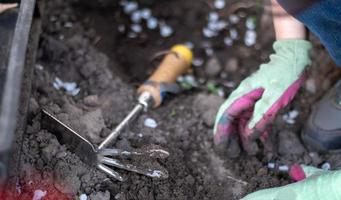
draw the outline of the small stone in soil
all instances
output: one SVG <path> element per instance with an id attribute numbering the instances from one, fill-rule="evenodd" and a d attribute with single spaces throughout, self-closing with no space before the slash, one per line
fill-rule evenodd
<path id="1" fill-rule="evenodd" d="M 221 88 L 220 87 L 217 91 L 217 95 L 221 97 L 224 97 L 225 95 L 225 93 L 223 89 Z"/>
<path id="2" fill-rule="evenodd" d="M 38 103 L 35 98 L 31 97 L 29 103 L 29 113 L 35 114 L 38 113 L 39 109 L 40 108 Z"/>
<path id="3" fill-rule="evenodd" d="M 234 40 L 238 39 L 238 33 L 236 29 L 232 28 L 230 30 L 230 36 L 232 40 Z"/>
<path id="4" fill-rule="evenodd" d="M 206 47 L 205 52 L 207 56 L 212 56 L 214 52 L 212 48 L 207 48 Z"/>
<path id="5" fill-rule="evenodd" d="M 296 118 L 299 114 L 300 113 L 296 110 L 293 110 L 289 112 L 284 114 L 282 118 L 286 123 L 291 124 L 295 124 L 295 120 Z"/>
<path id="6" fill-rule="evenodd" d="M 92 142 L 96 143 L 100 142 L 101 139 L 99 135 L 100 135 L 101 131 L 106 127 L 104 121 L 103 114 L 101 109 L 96 109 L 96 110 L 89 112 L 81 116 L 79 120 L 80 123 L 85 130 L 82 131 L 83 133 L 87 135 L 87 136 Z M 75 123 L 77 122 L 76 120 Z"/>
<path id="7" fill-rule="evenodd" d="M 86 194 L 82 194 L 79 196 L 79 200 L 87 200 L 87 195 Z"/>
<path id="8" fill-rule="evenodd" d="M 57 18 L 56 16 L 52 16 L 49 18 L 50 22 L 54 22 L 58 19 Z"/>
<path id="9" fill-rule="evenodd" d="M 80 88 L 77 88 L 77 84 L 74 82 L 64 82 L 60 79 L 57 77 L 56 77 L 53 83 L 54 88 L 58 90 L 63 89 L 70 95 L 75 96 L 80 92 Z"/>
<path id="10" fill-rule="evenodd" d="M 240 17 L 237 15 L 233 14 L 229 16 L 229 20 L 232 24 L 236 24 L 240 21 Z"/>
<path id="11" fill-rule="evenodd" d="M 36 63 L 35 68 L 39 70 L 43 70 L 44 68 L 41 64 L 37 64 Z"/>
<path id="12" fill-rule="evenodd" d="M 140 23 L 142 20 L 142 15 L 141 11 L 137 10 L 133 12 L 131 16 L 131 21 L 134 23 Z"/>
<path id="13" fill-rule="evenodd" d="M 81 182 L 78 176 L 72 171 L 70 166 L 66 163 L 60 161 L 55 165 L 54 172 L 54 186 L 61 192 L 67 194 L 75 195 L 78 192 L 79 188 L 80 190 Z"/>
<path id="14" fill-rule="evenodd" d="M 227 72 L 233 73 L 237 71 L 239 68 L 239 66 L 238 59 L 234 57 L 233 57 L 229 59 L 228 59 L 225 65 L 224 70 Z"/>
<path id="15" fill-rule="evenodd" d="M 267 165 L 268 168 L 271 169 L 275 169 L 276 164 L 272 162 L 269 162 Z"/>
<path id="16" fill-rule="evenodd" d="M 184 78 L 184 82 L 188 83 L 189 84 L 193 87 L 198 87 L 199 85 L 194 76 L 192 75 L 185 75 Z"/>
<path id="17" fill-rule="evenodd" d="M 203 65 L 204 61 L 202 58 L 194 58 L 193 60 L 193 64 L 195 67 L 199 67 Z"/>
<path id="18" fill-rule="evenodd" d="M 303 154 L 305 150 L 299 139 L 295 133 L 285 130 L 280 132 L 278 138 L 279 142 L 278 149 L 279 154 L 284 155 L 301 155 Z"/>
<path id="19" fill-rule="evenodd" d="M 114 198 L 117 200 L 125 200 L 126 198 L 125 199 L 125 194 L 123 192 L 119 192 L 121 193 L 116 194 Z"/>
<path id="20" fill-rule="evenodd" d="M 90 95 L 84 98 L 84 103 L 86 106 L 95 107 L 99 105 L 99 103 L 98 96 L 96 95 Z"/>
<path id="21" fill-rule="evenodd" d="M 145 118 L 144 124 L 146 127 L 155 128 L 157 127 L 157 124 L 155 120 L 151 118 L 147 118 L 146 120 Z"/>
<path id="22" fill-rule="evenodd" d="M 68 28 L 72 28 L 73 27 L 73 23 L 71 22 L 66 22 L 64 25 L 64 27 Z"/>
<path id="23" fill-rule="evenodd" d="M 168 25 L 164 24 L 160 24 L 160 35 L 163 37 L 168 37 L 172 35 L 173 33 L 173 31 L 172 27 L 171 27 Z"/>
<path id="24" fill-rule="evenodd" d="M 299 114 L 299 112 L 297 110 L 293 110 L 288 113 L 289 117 L 290 118 L 295 119 Z"/>
<path id="25" fill-rule="evenodd" d="M 118 31 L 121 33 L 125 32 L 125 25 L 119 25 L 118 27 Z"/>
<path id="26" fill-rule="evenodd" d="M 244 11 L 240 11 L 239 13 L 238 11 L 238 16 L 241 18 L 245 18 L 247 15 L 248 14 Z"/>
<path id="27" fill-rule="evenodd" d="M 32 199 L 33 200 L 40 200 L 44 198 L 45 195 L 46 197 L 47 191 L 43 191 L 39 189 L 34 191 L 34 195 Z"/>
<path id="28" fill-rule="evenodd" d="M 252 30 L 254 30 L 256 28 L 256 24 L 255 19 L 256 21 L 255 17 L 248 17 L 246 21 L 246 24 L 245 24 L 247 28 L 247 29 Z"/>
<path id="29" fill-rule="evenodd" d="M 232 46 L 233 44 L 233 42 L 232 38 L 228 37 L 225 37 L 224 39 L 224 43 L 228 46 Z"/>
<path id="30" fill-rule="evenodd" d="M 208 76 L 213 77 L 219 74 L 222 68 L 220 63 L 219 62 L 218 58 L 214 56 L 215 57 L 210 58 L 207 62 L 205 66 L 205 71 Z"/>
<path id="31" fill-rule="evenodd" d="M 322 160 L 319 154 L 315 152 L 309 152 L 309 157 L 311 158 L 313 165 L 317 165 L 321 163 L 322 161 Z"/>
<path id="32" fill-rule="evenodd" d="M 90 196 L 90 200 L 110 200 L 110 192 L 108 191 L 104 191 L 106 192 L 96 192 L 91 194 Z"/>
<path id="33" fill-rule="evenodd" d="M 124 6 L 124 8 L 123 9 L 126 14 L 129 14 L 138 9 L 138 4 L 135 2 L 127 2 Z"/>
<path id="34" fill-rule="evenodd" d="M 158 20 L 156 18 L 152 17 L 148 19 L 147 20 L 147 27 L 152 30 L 156 29 L 158 25 Z"/>
<path id="35" fill-rule="evenodd" d="M 141 10 L 141 17 L 144 19 L 149 19 L 151 16 L 151 10 L 147 8 L 145 8 Z"/>
<path id="36" fill-rule="evenodd" d="M 208 21 L 218 21 L 219 17 L 219 14 L 216 12 L 210 12 L 208 16 Z"/>
<path id="37" fill-rule="evenodd" d="M 224 8 L 226 4 L 225 0 L 215 0 L 214 3 L 214 7 L 217 9 L 223 9 Z"/>
<path id="38" fill-rule="evenodd" d="M 190 49 L 193 49 L 194 48 L 194 44 L 192 42 L 188 41 L 183 44 Z"/>
<path id="39" fill-rule="evenodd" d="M 131 26 L 131 30 L 137 33 L 143 32 L 142 31 L 142 26 L 139 24 L 132 24 Z"/>
<path id="40" fill-rule="evenodd" d="M 64 81 L 62 81 L 57 77 L 56 77 L 53 83 L 54 88 L 58 90 L 62 88 L 63 82 Z"/>
<path id="41" fill-rule="evenodd" d="M 194 108 L 195 106 L 198 110 L 205 124 L 209 126 L 213 126 L 215 118 L 216 113 L 217 113 L 220 106 L 224 101 L 224 99 L 218 96 L 214 95 L 198 94 L 194 101 Z"/>
<path id="42" fill-rule="evenodd" d="M 206 79 L 202 77 L 201 76 L 198 80 L 198 81 L 200 84 L 204 84 L 206 81 Z"/>
<path id="43" fill-rule="evenodd" d="M 228 75 L 226 72 L 222 72 L 221 74 L 220 72 L 220 78 L 225 79 L 229 76 Z"/>
<path id="44" fill-rule="evenodd" d="M 51 144 L 46 146 L 47 147 L 42 148 L 41 153 L 41 158 L 46 162 L 48 162 L 52 160 L 53 158 L 58 152 L 59 151 L 58 144 L 57 144 L 53 141 L 51 141 Z"/>
<path id="45" fill-rule="evenodd" d="M 328 162 L 326 162 L 322 164 L 321 169 L 325 170 L 326 171 L 330 170 L 331 168 L 331 164 Z"/>
<path id="46" fill-rule="evenodd" d="M 224 21 L 220 20 L 218 21 L 213 21 L 208 23 L 207 26 L 208 29 L 215 32 L 216 36 L 217 35 L 219 31 L 223 30 L 227 25 Z"/>
<path id="47" fill-rule="evenodd" d="M 306 80 L 305 85 L 306 90 L 310 93 L 313 94 L 315 94 L 317 89 L 316 88 L 315 80 L 312 78 L 308 78 L 310 79 Z"/>
<path id="48" fill-rule="evenodd" d="M 184 76 L 180 76 L 177 78 L 177 82 L 183 82 L 184 80 Z"/>
<path id="49" fill-rule="evenodd" d="M 137 37 L 137 34 L 134 32 L 129 32 L 128 34 L 128 38 L 131 38 L 132 39 Z"/>
<path id="50" fill-rule="evenodd" d="M 234 88 L 236 86 L 235 82 L 231 81 L 226 81 L 228 82 L 224 82 L 223 85 L 229 88 Z"/>
<path id="51" fill-rule="evenodd" d="M 278 168 L 278 170 L 282 172 L 286 172 L 289 171 L 289 167 L 286 165 L 280 165 Z"/>
<path id="52" fill-rule="evenodd" d="M 244 42 L 246 46 L 251 46 L 255 44 L 257 36 L 257 33 L 253 30 L 247 30 L 245 34 L 244 41 Z"/>
<path id="53" fill-rule="evenodd" d="M 204 27 L 202 31 L 203 31 L 203 35 L 207 38 L 211 38 L 216 36 L 219 34 L 217 32 L 213 30 L 206 27 Z"/>

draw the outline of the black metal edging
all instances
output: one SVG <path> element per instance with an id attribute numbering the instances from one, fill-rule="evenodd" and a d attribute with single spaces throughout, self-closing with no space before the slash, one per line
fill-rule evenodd
<path id="1" fill-rule="evenodd" d="M 16 120 L 18 112 L 20 92 L 21 86 L 22 75 L 25 63 L 26 53 L 28 41 L 35 5 L 35 0 L 23 0 L 21 2 L 19 12 L 11 45 L 8 60 L 6 80 L 4 86 L 1 105 L 0 122 L 0 166 L 2 166 L 0 169 L 0 183 L 3 182 L 6 177 L 7 173 L 7 166 L 8 158 L 5 154 L 10 152 L 14 137 L 14 133 L 16 126 Z"/>

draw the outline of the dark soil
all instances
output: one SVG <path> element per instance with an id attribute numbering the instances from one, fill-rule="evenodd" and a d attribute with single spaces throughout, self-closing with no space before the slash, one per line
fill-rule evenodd
<path id="1" fill-rule="evenodd" d="M 135 38 L 129 38 L 126 32 L 119 33 L 119 26 L 129 27 L 131 23 L 117 1 L 70 1 L 59 0 L 47 2 L 37 66 L 35 70 L 28 125 L 24 140 L 20 186 L 24 188 L 28 185 L 33 189 L 49 190 L 45 188 L 47 183 L 55 190 L 73 198 L 85 194 L 92 199 L 239 199 L 248 193 L 260 189 L 288 184 L 292 180 L 284 173 L 268 170 L 267 163 L 271 161 L 289 165 L 295 163 L 319 166 L 327 160 L 332 163 L 332 168 L 338 168 L 337 155 L 321 155 L 309 152 L 301 143 L 298 137 L 310 110 L 310 105 L 314 102 L 331 86 L 340 71 L 333 71 L 332 64 L 324 61 L 329 60 L 323 49 L 317 44 L 314 50 L 314 63 L 309 72 L 309 79 L 317 91 L 312 91 L 308 83 L 291 105 L 278 116 L 271 133 L 272 149 L 263 149 L 255 156 L 249 156 L 242 152 L 238 158 L 230 159 L 224 155 L 219 155 L 213 150 L 212 135 L 212 120 L 221 102 L 238 84 L 244 78 L 257 68 L 260 63 L 265 62 L 272 49 L 273 33 L 270 14 L 257 4 L 246 1 L 244 5 L 229 2 L 227 8 L 219 12 L 226 19 L 231 12 L 244 16 L 256 16 L 258 37 L 256 44 L 250 47 L 244 45 L 242 36 L 245 32 L 244 17 L 237 27 L 240 37 L 230 48 L 223 43 L 223 36 L 227 31 L 212 39 L 206 39 L 202 34 L 202 28 L 205 24 L 207 15 L 211 10 L 211 1 L 185 0 L 187 1 L 145 0 L 139 1 L 139 6 L 150 8 L 155 16 L 165 19 L 175 31 L 172 36 L 163 39 L 157 31 L 146 29 Z M 97 145 L 124 117 L 136 103 L 135 87 L 145 80 L 156 65 L 149 60 L 158 52 L 167 49 L 174 44 L 190 41 L 194 44 L 195 57 L 207 61 L 215 57 L 222 66 L 217 73 L 208 75 L 205 66 L 194 68 L 194 76 L 201 82 L 199 87 L 168 98 L 160 108 L 149 110 L 120 135 L 114 147 L 129 150 L 151 144 L 162 146 L 170 152 L 169 158 L 157 161 L 169 171 L 169 179 L 157 180 L 120 170 L 118 171 L 128 177 L 127 181 L 121 182 L 110 179 L 100 172 L 82 163 L 78 157 L 70 152 L 58 142 L 55 136 L 40 127 L 41 118 L 40 109 L 44 108 L 50 111 L 58 118 Z M 81 91 L 73 97 L 64 91 L 53 88 L 53 83 L 56 77 L 66 81 L 76 82 Z M 282 119 L 283 114 L 291 110 L 300 111 L 294 125 L 287 124 Z M 205 84 L 213 83 L 225 90 L 224 97 L 216 96 Z M 148 117 L 155 119 L 158 125 L 155 129 L 143 126 L 144 120 Z M 237 65 L 233 68 L 225 67 L 230 60 L 235 60 Z M 213 56 L 205 54 L 208 44 L 213 50 Z M 228 87 L 223 84 L 227 81 L 235 84 Z M 39 184 L 42 179 L 49 180 L 46 184 Z M 279 133 L 283 134 L 278 141 Z M 236 5 L 241 7 L 235 10 Z"/>

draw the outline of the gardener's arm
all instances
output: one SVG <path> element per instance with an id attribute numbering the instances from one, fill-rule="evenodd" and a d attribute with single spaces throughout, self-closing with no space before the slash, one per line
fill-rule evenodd
<path id="1" fill-rule="evenodd" d="M 18 4 L 16 3 L 0 3 L 0 15 L 3 11 L 4 12 L 9 9 L 11 9 L 17 7 Z"/>
<path id="2" fill-rule="evenodd" d="M 272 0 L 271 3 L 272 3 L 272 7 L 273 21 L 277 40 L 286 39 L 305 39 L 306 34 L 306 30 L 304 25 L 285 11 L 277 2 L 277 0 Z"/>
<path id="3" fill-rule="evenodd" d="M 291 16 L 274 0 L 272 0 L 273 16 L 276 35 L 276 40 L 273 46 L 275 53 L 270 56 L 270 62 L 260 65 L 259 70 L 241 82 L 237 89 L 231 93 L 229 97 L 220 108 L 216 118 L 214 130 L 214 141 L 218 150 L 229 152 L 229 155 L 235 157 L 237 152 L 236 147 L 236 136 L 239 136 L 244 149 L 250 154 L 254 154 L 259 150 L 255 140 L 259 138 L 264 142 L 267 138 L 269 132 L 268 128 L 275 118 L 276 114 L 291 101 L 304 81 L 304 71 L 310 62 L 308 52 L 311 47 L 311 43 L 305 40 L 305 27 L 301 23 Z"/>

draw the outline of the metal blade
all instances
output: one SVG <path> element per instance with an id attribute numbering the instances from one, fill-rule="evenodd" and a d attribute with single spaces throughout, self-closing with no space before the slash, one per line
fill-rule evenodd
<path id="1" fill-rule="evenodd" d="M 43 110 L 42 113 L 42 127 L 50 132 L 55 135 L 60 143 L 65 145 L 68 149 L 69 150 L 77 155 L 84 162 L 88 164 L 93 166 L 97 164 L 97 152 L 95 147 L 86 139 L 77 133 L 69 127 L 60 121 L 51 114 L 45 110 Z"/>

